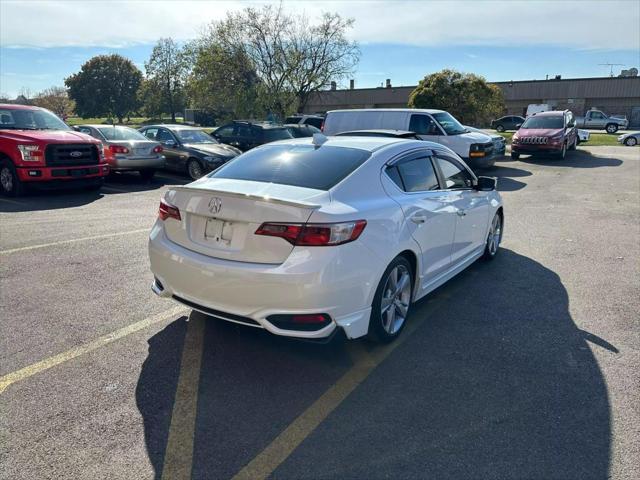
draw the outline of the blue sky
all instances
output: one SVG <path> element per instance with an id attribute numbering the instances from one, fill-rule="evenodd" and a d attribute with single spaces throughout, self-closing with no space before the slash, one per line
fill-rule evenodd
<path id="1" fill-rule="evenodd" d="M 537 79 L 559 74 L 566 78 L 608 75 L 608 68 L 597 64 L 609 62 L 625 64 L 623 68 L 640 67 L 640 4 L 637 0 L 600 2 L 578 1 L 553 2 L 549 1 L 383 1 L 354 0 L 350 1 L 283 2 L 285 9 L 314 18 L 321 11 L 334 11 L 355 19 L 355 26 L 348 34 L 361 45 L 362 56 L 354 76 L 357 87 L 374 87 L 391 77 L 393 85 L 414 85 L 426 74 L 446 67 L 481 74 L 491 81 Z M 128 57 L 142 69 L 156 39 L 166 34 L 167 18 L 172 18 L 172 36 L 180 42 L 195 38 L 205 23 L 222 18 L 226 12 L 249 6 L 259 6 L 267 2 L 145 1 L 141 0 L 76 2 L 63 0 L 37 2 L 2 0 L 0 4 L 0 93 L 14 96 L 24 88 L 34 93 L 50 86 L 62 85 L 65 77 L 79 70 L 80 66 L 94 55 L 115 52 Z"/>

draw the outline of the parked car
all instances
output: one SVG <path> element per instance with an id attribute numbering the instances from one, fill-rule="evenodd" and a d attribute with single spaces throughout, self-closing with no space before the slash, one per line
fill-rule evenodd
<path id="1" fill-rule="evenodd" d="M 393 138 L 317 136 L 273 143 L 249 151 L 210 175 L 188 185 L 170 188 L 160 203 L 158 218 L 150 234 L 149 253 L 155 293 L 217 318 L 264 329 L 278 335 L 325 340 L 341 329 L 349 339 L 368 335 L 385 343 L 400 335 L 413 303 L 448 280 L 482 256 L 491 259 L 497 254 L 502 235 L 503 208 L 494 177 L 476 177 L 451 149 L 437 143 Z"/>
<path id="2" fill-rule="evenodd" d="M 285 124 L 289 124 L 310 125 L 319 129 L 321 129 L 324 121 L 324 117 L 317 115 L 310 115 L 298 114 L 287 117 L 284 122 Z"/>
<path id="3" fill-rule="evenodd" d="M 511 155 L 512 159 L 518 159 L 522 153 L 535 154 L 549 154 L 556 155 L 564 160 L 567 150 L 575 150 L 578 142 L 577 132 L 573 115 L 569 110 L 559 111 L 541 112 L 528 117 L 512 138 Z"/>
<path id="4" fill-rule="evenodd" d="M 87 135 L 74 131 L 53 113 L 43 108 L 11 104 L 0 104 L 0 191 L 6 196 L 18 196 L 23 194 L 27 185 L 37 185 L 43 187 L 61 187 L 80 186 L 90 189 L 99 189 L 110 169 L 104 158 L 102 146 L 99 141 Z"/>
<path id="5" fill-rule="evenodd" d="M 581 143 L 586 142 L 590 140 L 590 133 L 588 130 L 578 129 L 577 132 L 577 146 Z"/>
<path id="6" fill-rule="evenodd" d="M 509 130 L 516 130 L 516 126 L 525 122 L 525 118 L 518 116 L 508 115 L 510 116 L 504 116 L 500 118 L 491 121 L 491 128 L 499 132 L 503 132 Z"/>
<path id="7" fill-rule="evenodd" d="M 294 138 L 286 126 L 264 122 L 238 121 L 234 121 L 220 127 L 212 132 L 212 136 L 222 143 L 230 145 L 237 148 L 242 151 L 246 151 L 260 145 L 278 140 L 289 139 Z"/>
<path id="8" fill-rule="evenodd" d="M 627 146 L 637 146 L 640 141 L 640 132 L 636 132 L 634 133 L 629 133 L 621 135 L 617 138 L 617 141 Z"/>
<path id="9" fill-rule="evenodd" d="M 408 109 L 367 109 L 337 110 L 329 111 L 324 123 L 323 132 L 328 135 L 334 135 L 346 131 L 369 129 L 395 129 L 415 132 L 421 139 L 435 142 L 449 147 L 473 168 L 491 167 L 495 162 L 496 158 L 493 141 L 486 133 L 470 132 L 451 115 L 447 112 L 441 110 L 423 109 Z"/>
<path id="10" fill-rule="evenodd" d="M 220 144 L 216 139 L 197 128 L 185 125 L 149 125 L 141 128 L 140 131 L 146 138 L 161 143 L 165 159 L 165 168 L 177 172 L 186 173 L 193 179 L 197 179 L 234 158 L 241 152 L 234 147 Z"/>
<path id="11" fill-rule="evenodd" d="M 75 126 L 76 130 L 89 135 L 101 141 L 104 147 L 104 154 L 111 171 L 125 172 L 130 171 L 137 171 L 144 180 L 151 180 L 157 169 L 162 169 L 165 165 L 162 146 L 158 142 L 150 140 L 137 130 L 125 126 L 105 125 L 87 125 Z"/>
<path id="12" fill-rule="evenodd" d="M 506 141 L 504 137 L 500 135 L 489 133 L 477 128 L 469 126 L 465 126 L 466 129 L 471 132 L 478 132 L 487 134 L 491 139 L 494 145 L 494 155 L 497 157 L 504 156 L 506 149 Z"/>
<path id="13" fill-rule="evenodd" d="M 391 130 L 380 129 L 376 130 L 358 130 L 342 132 L 337 134 L 336 136 L 362 136 L 385 137 L 389 137 L 403 139 L 420 140 L 419 136 L 415 132 L 400 130 Z"/>
<path id="14" fill-rule="evenodd" d="M 576 125 L 578 128 L 593 129 L 603 129 L 607 131 L 607 133 L 616 133 L 620 128 L 624 129 L 628 128 L 628 121 L 626 117 L 608 116 L 600 110 L 591 109 L 586 113 L 584 117 L 580 116 L 576 117 Z"/>
<path id="15" fill-rule="evenodd" d="M 321 130 L 311 125 L 295 124 L 285 124 L 284 126 L 288 129 L 293 138 L 312 137 L 316 133 L 321 133 Z"/>

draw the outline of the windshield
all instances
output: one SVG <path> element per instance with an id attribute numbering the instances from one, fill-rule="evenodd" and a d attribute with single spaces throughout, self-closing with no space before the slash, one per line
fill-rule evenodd
<path id="1" fill-rule="evenodd" d="M 174 131 L 182 142 L 188 144 L 209 144 L 218 143 L 215 139 L 201 130 L 197 129 L 179 129 Z"/>
<path id="2" fill-rule="evenodd" d="M 102 127 L 98 128 L 99 132 L 104 136 L 106 140 L 111 141 L 118 141 L 141 140 L 149 140 L 139 132 L 133 129 L 128 127 L 116 126 L 111 127 Z"/>
<path id="3" fill-rule="evenodd" d="M 432 114 L 432 116 L 446 133 L 448 135 L 456 135 L 466 133 L 467 131 L 453 116 L 446 112 L 442 112 L 438 113 Z"/>
<path id="4" fill-rule="evenodd" d="M 264 130 L 264 142 L 267 143 L 272 142 L 277 140 L 281 140 L 294 138 L 288 129 L 284 128 L 278 129 L 274 129 L 268 128 Z"/>
<path id="5" fill-rule="evenodd" d="M 252 150 L 237 157 L 212 173 L 208 177 L 254 181 L 287 185 L 323 190 L 328 190 L 347 176 L 368 159 L 371 153 L 365 150 L 328 146 L 317 148 L 313 145 L 297 145 L 285 144 L 267 146 Z"/>
<path id="6" fill-rule="evenodd" d="M 537 117 L 533 116 L 524 121 L 521 127 L 523 129 L 559 129 L 563 128 L 563 116 L 543 116 Z"/>
<path id="7" fill-rule="evenodd" d="M 50 111 L 43 109 L 16 109 L 2 108 L 0 111 L 0 129 L 40 130 L 71 130 L 66 124 Z"/>

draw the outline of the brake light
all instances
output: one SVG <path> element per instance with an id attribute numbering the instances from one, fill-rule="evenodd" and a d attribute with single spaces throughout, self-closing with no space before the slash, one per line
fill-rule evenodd
<path id="1" fill-rule="evenodd" d="M 161 199 L 159 207 L 158 216 L 160 220 L 164 221 L 169 218 L 175 219 L 179 221 L 181 220 L 180 212 L 178 208 L 170 204 L 163 199 Z"/>
<path id="2" fill-rule="evenodd" d="M 124 146 L 118 145 L 110 145 L 109 148 L 110 151 L 115 154 L 121 153 L 123 154 L 127 154 L 130 152 L 128 148 Z"/>
<path id="3" fill-rule="evenodd" d="M 325 120 L 323 119 L 321 124 L 320 131 L 323 132 L 324 132 L 324 130 Z"/>
<path id="4" fill-rule="evenodd" d="M 155 147 L 154 146 L 153 151 L 155 153 L 161 153 L 163 150 L 162 146 L 159 145 Z"/>
<path id="5" fill-rule="evenodd" d="M 255 234 L 259 235 L 279 237 L 284 239 L 293 245 L 298 246 L 332 246 L 344 244 L 355 240 L 360 236 L 366 225 L 366 220 L 358 220 L 349 222 L 322 224 L 295 224 L 273 223 L 264 223 L 256 230 Z"/>

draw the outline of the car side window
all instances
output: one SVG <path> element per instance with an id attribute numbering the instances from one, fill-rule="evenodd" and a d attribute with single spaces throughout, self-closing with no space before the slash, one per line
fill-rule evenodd
<path id="1" fill-rule="evenodd" d="M 244 137 L 249 137 L 253 136 L 252 134 L 251 127 L 248 125 L 238 125 L 236 133 L 237 136 Z"/>
<path id="2" fill-rule="evenodd" d="M 231 123 L 230 125 L 226 125 L 222 127 L 215 131 L 215 135 L 222 137 L 229 137 L 233 135 L 234 126 Z"/>
<path id="3" fill-rule="evenodd" d="M 473 177 L 469 172 L 456 162 L 445 157 L 437 156 L 436 161 L 440 169 L 445 184 L 444 189 L 452 189 L 471 188 L 473 185 Z"/>
<path id="4" fill-rule="evenodd" d="M 157 139 L 158 129 L 156 128 L 149 128 L 145 130 L 144 129 L 143 133 L 145 136 L 151 140 L 155 140 Z"/>
<path id="5" fill-rule="evenodd" d="M 410 118 L 409 130 L 421 135 L 439 135 L 440 133 L 437 126 L 432 118 L 427 115 L 419 114 L 413 114 Z"/>
<path id="6" fill-rule="evenodd" d="M 407 192 L 431 191 L 439 189 L 439 183 L 432 163 L 429 157 L 425 157 L 412 158 L 402 161 L 397 164 L 387 168 L 387 175 L 402 189 Z"/>
<path id="7" fill-rule="evenodd" d="M 160 142 L 165 142 L 169 140 L 175 141 L 172 134 L 167 130 L 165 129 L 159 129 L 159 130 L 156 136 L 156 140 Z"/>
<path id="8" fill-rule="evenodd" d="M 90 128 L 84 127 L 79 127 L 79 131 L 82 133 L 92 136 L 96 136 L 92 131 Z"/>

